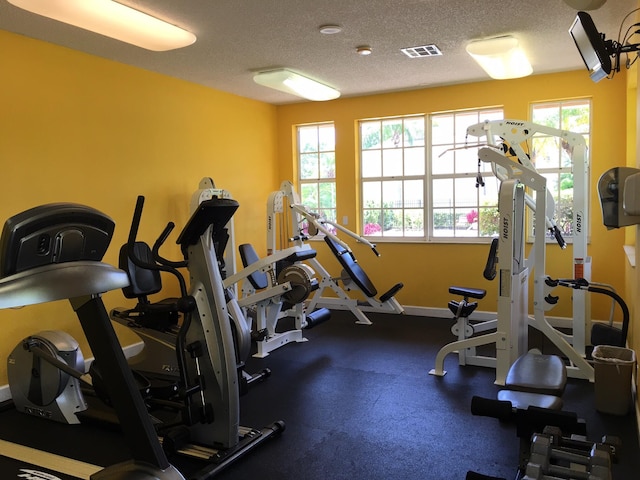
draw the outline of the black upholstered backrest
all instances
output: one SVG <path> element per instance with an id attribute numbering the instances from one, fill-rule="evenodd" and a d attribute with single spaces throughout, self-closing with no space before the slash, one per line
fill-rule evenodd
<path id="1" fill-rule="evenodd" d="M 157 293 L 162 289 L 162 285 L 160 271 L 145 268 L 135 265 L 129 256 L 128 243 L 121 247 L 119 254 L 119 268 L 127 272 L 130 281 L 130 285 L 122 289 L 126 298 L 138 298 Z M 152 252 L 149 246 L 144 242 L 134 242 L 134 253 L 136 257 L 145 263 L 154 263 Z"/>
<path id="2" fill-rule="evenodd" d="M 239 246 L 239 252 L 241 257 L 242 263 L 245 268 L 260 260 L 255 250 L 251 244 L 243 244 Z M 248 278 L 252 286 L 257 290 L 267 288 L 268 284 L 268 279 L 266 274 L 260 271 L 256 271 L 249 275 Z"/>

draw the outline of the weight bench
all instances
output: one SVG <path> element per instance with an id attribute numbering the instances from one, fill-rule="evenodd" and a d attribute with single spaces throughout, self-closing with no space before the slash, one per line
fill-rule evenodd
<path id="1" fill-rule="evenodd" d="M 313 296 L 308 306 L 311 311 L 318 306 L 324 306 L 337 309 L 348 309 L 357 317 L 356 323 L 368 325 L 373 324 L 365 314 L 363 310 L 390 313 L 405 314 L 404 309 L 395 298 L 396 293 L 404 287 L 403 283 L 397 283 L 393 287 L 376 299 L 378 292 L 372 281 L 358 263 L 353 253 L 342 245 L 331 236 L 327 235 L 323 238 L 343 269 L 339 277 L 332 277 L 315 258 L 310 261 L 311 266 L 321 277 L 320 286 Z M 365 297 L 363 301 L 351 298 L 345 290 L 360 290 Z M 322 294 L 325 289 L 331 289 L 335 295 L 331 297 L 323 297 Z M 342 281 L 345 289 L 339 285 L 337 281 Z"/>
<path id="2" fill-rule="evenodd" d="M 561 410 L 563 403 L 561 397 L 565 389 L 567 377 L 567 370 L 561 358 L 555 355 L 547 355 L 528 352 L 517 359 L 509 369 L 505 382 L 505 388 L 498 392 L 497 400 L 510 402 L 514 408 L 525 409 L 532 406 L 554 410 Z"/>
<path id="3" fill-rule="evenodd" d="M 367 297 L 373 298 L 378 294 L 377 290 L 368 276 L 360 266 L 352 252 L 349 251 L 329 236 L 325 236 L 324 239 L 334 255 L 338 260 L 348 276 Z M 398 291 L 403 288 L 403 283 L 397 283 L 379 298 L 381 303 L 385 303 L 395 296 Z"/>

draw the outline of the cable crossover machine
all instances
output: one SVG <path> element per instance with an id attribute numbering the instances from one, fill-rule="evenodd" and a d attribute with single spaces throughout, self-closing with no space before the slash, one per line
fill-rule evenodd
<path id="1" fill-rule="evenodd" d="M 528 349 L 528 325 L 532 326 L 545 335 L 569 361 L 568 376 L 594 381 L 593 366 L 587 361 L 588 349 L 588 335 L 591 331 L 590 303 L 586 288 L 573 291 L 573 311 L 570 334 L 555 328 L 545 316 L 559 301 L 552 293 L 555 287 L 562 285 L 545 275 L 546 244 L 549 232 L 563 250 L 567 245 L 553 219 L 555 214 L 555 202 L 547 187 L 547 179 L 537 172 L 527 152 L 527 143 L 537 134 L 556 138 L 571 155 L 574 182 L 573 197 L 573 256 L 572 260 L 574 277 L 591 282 L 591 259 L 587 253 L 587 240 L 589 215 L 587 193 L 588 167 L 586 143 L 582 135 L 520 120 L 495 120 L 469 126 L 467 135 L 485 139 L 484 145 L 470 145 L 461 148 L 480 148 L 478 153 L 479 161 L 489 163 L 500 182 L 498 206 L 500 222 L 499 237 L 493 241 L 488 270 L 497 267 L 499 285 L 498 292 L 497 319 L 485 321 L 468 320 L 476 304 L 468 300 L 484 298 L 485 290 L 453 287 L 451 292 L 463 296 L 463 300 L 451 306 L 457 322 L 453 330 L 459 339 L 446 345 L 438 352 L 434 368 L 428 373 L 439 376 L 445 375 L 444 358 L 450 353 L 457 352 L 460 365 L 476 365 L 496 368 L 496 384 L 503 385 L 509 368 Z M 525 256 L 525 208 L 530 209 L 536 219 L 544 219 L 545 228 L 536 228 L 529 257 Z M 495 345 L 496 351 L 495 357 L 477 355 L 475 348 L 483 345 Z M 533 281 L 533 316 L 528 313 L 530 277 Z"/>

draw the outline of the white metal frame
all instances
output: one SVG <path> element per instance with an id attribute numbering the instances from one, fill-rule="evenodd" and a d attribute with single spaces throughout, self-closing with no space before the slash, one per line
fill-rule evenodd
<path id="1" fill-rule="evenodd" d="M 287 239 L 297 247 L 307 246 L 306 242 L 309 238 L 300 233 L 300 225 L 304 219 L 318 232 L 330 237 L 349 252 L 352 252 L 350 246 L 332 233 L 325 225 L 329 225 L 359 242 L 369 246 L 378 255 L 374 245 L 362 237 L 340 225 L 322 218 L 317 214 L 309 211 L 301 202 L 299 196 L 290 181 L 283 181 L 279 191 L 272 192 L 268 199 L 267 212 L 267 251 L 269 255 L 278 251 L 276 226 L 278 225 L 277 216 L 285 216 L 285 198 L 290 209 L 290 232 L 292 236 Z M 375 298 L 362 294 L 364 300 L 355 299 L 349 296 L 348 291 L 361 291 L 356 284 L 343 276 L 332 276 L 316 258 L 311 258 L 307 262 L 319 277 L 319 287 L 313 295 L 307 306 L 308 310 L 312 311 L 316 308 L 345 309 L 351 311 L 357 319 L 356 323 L 368 325 L 373 324 L 364 312 L 376 312 L 404 314 L 404 309 L 394 296 L 383 302 Z M 329 289 L 335 296 L 329 297 L 322 294 Z"/>
<path id="2" fill-rule="evenodd" d="M 291 342 L 307 342 L 302 331 L 306 326 L 306 311 L 309 311 L 303 303 L 298 303 L 285 313 L 282 309 L 284 302 L 283 296 L 293 288 L 290 282 L 277 283 L 275 271 L 276 262 L 310 250 L 308 246 L 296 246 L 276 252 L 238 271 L 236 266 L 235 241 L 232 217 L 227 226 L 229 237 L 230 248 L 225 249 L 225 264 L 228 275 L 223 280 L 223 288 L 231 290 L 236 298 L 240 312 L 230 312 L 234 322 L 253 322 L 249 310 L 255 310 L 255 323 L 252 327 L 253 332 L 266 331 L 265 339 L 257 341 L 257 352 L 252 356 L 263 359 L 276 349 Z M 231 198 L 229 192 L 216 188 L 213 179 L 206 177 L 201 180 L 198 190 L 192 195 L 191 206 L 192 211 L 203 201 L 214 197 Z M 268 280 L 268 287 L 257 292 L 247 278 L 255 272 L 265 273 Z M 294 316 L 295 325 L 293 329 L 282 332 L 276 332 L 277 321 L 286 316 Z M 239 294 L 238 285 L 242 285 Z"/>
<path id="3" fill-rule="evenodd" d="M 568 335 L 551 326 L 544 314 L 555 305 L 548 301 L 552 288 L 547 285 L 545 272 L 546 230 L 558 230 L 553 220 L 555 206 L 553 198 L 546 188 L 546 179 L 537 173 L 522 145 L 538 132 L 560 138 L 571 146 L 574 181 L 574 219 L 573 254 L 574 275 L 590 280 L 591 259 L 587 256 L 588 210 L 587 192 L 588 170 L 585 141 L 582 135 L 518 120 L 498 120 L 470 126 L 467 133 L 477 137 L 486 137 L 486 147 L 479 150 L 479 160 L 491 163 L 495 174 L 501 181 L 499 209 L 504 228 L 501 232 L 499 252 L 500 258 L 511 258 L 513 263 L 509 268 L 500 263 L 500 282 L 498 302 L 498 315 L 495 332 L 450 343 L 441 349 L 436 358 L 436 366 L 430 373 L 444 376 L 443 364 L 445 355 L 458 350 L 460 364 L 475 364 L 483 366 L 496 366 L 496 384 L 504 384 L 505 375 L 512 362 L 526 350 L 526 326 L 531 325 L 543 333 L 571 362 L 567 373 L 573 377 L 594 380 L 593 368 L 586 360 L 586 336 L 590 329 L 590 304 L 586 292 L 574 292 L 572 332 Z M 545 228 L 536 230 L 533 249 L 528 260 L 520 252 L 524 245 L 524 204 L 533 211 L 536 218 L 545 218 Z M 496 341 L 496 360 L 475 356 L 473 350 L 464 350 Z M 510 211 L 515 216 L 511 219 L 522 223 L 517 225 L 518 238 L 513 238 L 512 247 L 503 241 L 504 233 L 516 225 L 505 216 Z M 534 275 L 534 316 L 528 316 L 528 277 L 532 270 Z M 504 187 L 514 181 L 531 190 L 535 198 L 524 192 L 519 195 L 517 187 Z M 504 155 L 503 143 L 516 154 L 518 164 Z M 513 196 L 514 209 L 506 208 L 508 194 Z M 466 336 L 468 330 L 463 326 L 457 329 Z M 522 195 L 523 206 L 517 198 Z"/>

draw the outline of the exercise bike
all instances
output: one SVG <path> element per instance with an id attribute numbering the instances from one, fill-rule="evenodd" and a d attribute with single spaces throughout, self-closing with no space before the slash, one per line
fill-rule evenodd
<path id="1" fill-rule="evenodd" d="M 109 466 L 92 475 L 90 480 L 184 480 L 183 476 L 170 464 L 162 448 L 112 326 L 100 294 L 127 286 L 129 280 L 124 272 L 101 261 L 110 242 L 115 225 L 111 219 L 97 210 L 79 204 L 59 203 L 36 207 L 11 217 L 5 223 L 0 241 L 0 308 L 4 309 L 68 299 L 77 315 L 96 360 L 103 366 L 103 379 L 112 399 L 122 428 L 124 439 L 131 453 L 130 461 Z"/>

